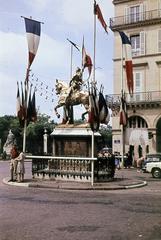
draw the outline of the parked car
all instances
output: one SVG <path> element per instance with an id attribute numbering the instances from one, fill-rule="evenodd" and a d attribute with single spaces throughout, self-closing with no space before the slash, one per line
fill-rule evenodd
<path id="1" fill-rule="evenodd" d="M 143 172 L 146 172 L 147 171 L 146 168 L 147 163 L 154 162 L 161 162 L 161 153 L 157 153 L 153 154 L 147 154 L 145 159 L 143 163 L 142 164 L 142 168 Z"/>
<path id="2" fill-rule="evenodd" d="M 161 153 L 156 153 L 158 154 L 148 154 L 145 161 L 143 168 L 144 171 L 147 172 L 151 173 L 154 178 L 160 178 L 161 176 Z"/>

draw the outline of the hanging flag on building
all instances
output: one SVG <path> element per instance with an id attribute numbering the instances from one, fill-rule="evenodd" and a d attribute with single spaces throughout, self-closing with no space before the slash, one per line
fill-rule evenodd
<path id="1" fill-rule="evenodd" d="M 126 75 L 127 79 L 127 84 L 129 92 L 129 94 L 133 95 L 133 72 L 132 55 L 131 42 L 127 35 L 123 32 L 119 32 L 119 33 L 121 37 L 122 43 L 124 48 L 125 62 Z"/>
<path id="2" fill-rule="evenodd" d="M 97 5 L 95 0 L 94 5 L 94 14 L 97 15 L 98 19 L 100 22 L 102 26 L 106 32 L 107 33 L 108 33 L 107 29 L 107 25 L 104 19 L 100 8 L 98 4 Z"/>
<path id="3" fill-rule="evenodd" d="M 83 72 L 86 67 L 88 68 L 89 76 L 90 77 L 92 69 L 92 61 L 90 56 L 88 55 L 87 55 L 84 45 L 84 39 L 83 37 L 82 52 L 82 70 Z"/>

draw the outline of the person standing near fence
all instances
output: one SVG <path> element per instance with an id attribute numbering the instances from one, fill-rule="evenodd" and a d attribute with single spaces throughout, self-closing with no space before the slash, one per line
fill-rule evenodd
<path id="1" fill-rule="evenodd" d="M 15 161 L 17 161 L 17 181 L 19 182 L 23 182 L 24 180 L 25 166 L 24 167 L 25 154 L 22 152 L 21 151 L 19 155 L 16 159 L 15 157 Z"/>
<path id="2" fill-rule="evenodd" d="M 17 149 L 17 146 L 15 145 L 13 145 L 10 152 L 11 161 L 10 162 L 10 173 L 11 177 L 10 181 L 16 181 L 17 175 L 17 161 L 14 160 L 18 157 L 19 153 Z"/>

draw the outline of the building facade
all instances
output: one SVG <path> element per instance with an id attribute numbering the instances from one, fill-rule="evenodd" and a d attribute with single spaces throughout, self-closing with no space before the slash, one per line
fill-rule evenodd
<path id="1" fill-rule="evenodd" d="M 107 96 L 110 108 L 112 109 L 112 125 L 113 147 L 113 152 L 127 153 L 129 151 L 137 158 L 143 156 L 147 153 L 152 153 L 161 152 L 161 0 L 113 0 L 115 13 L 115 17 L 110 19 L 110 27 L 114 33 L 114 94 Z M 128 92 L 126 80 L 125 67 L 121 60 L 122 52 L 122 43 L 118 31 L 122 31 L 131 39 L 133 68 L 134 84 L 134 93 L 131 97 Z M 121 90 L 122 88 L 124 90 L 126 98 L 128 119 L 126 127 L 122 128 L 119 123 L 119 113 Z M 124 144 L 124 150 L 121 149 Z M 123 80 L 121 80 L 121 76 L 123 76 Z"/>

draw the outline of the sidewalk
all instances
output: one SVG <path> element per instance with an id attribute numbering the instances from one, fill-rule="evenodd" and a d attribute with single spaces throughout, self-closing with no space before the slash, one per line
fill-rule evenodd
<path id="1" fill-rule="evenodd" d="M 95 183 L 92 187 L 91 183 L 87 183 L 64 181 L 51 180 L 31 179 L 27 178 L 27 175 L 23 183 L 14 182 L 10 182 L 9 179 L 11 178 L 7 177 L 3 179 L 3 183 L 13 186 L 25 187 L 46 188 L 52 189 L 73 190 L 114 190 L 129 189 L 141 187 L 148 185 L 146 181 L 140 180 L 140 174 L 144 174 L 142 173 L 137 173 L 136 169 L 122 169 L 120 170 L 116 170 L 114 180 L 110 180 L 107 182 L 103 182 Z"/>

